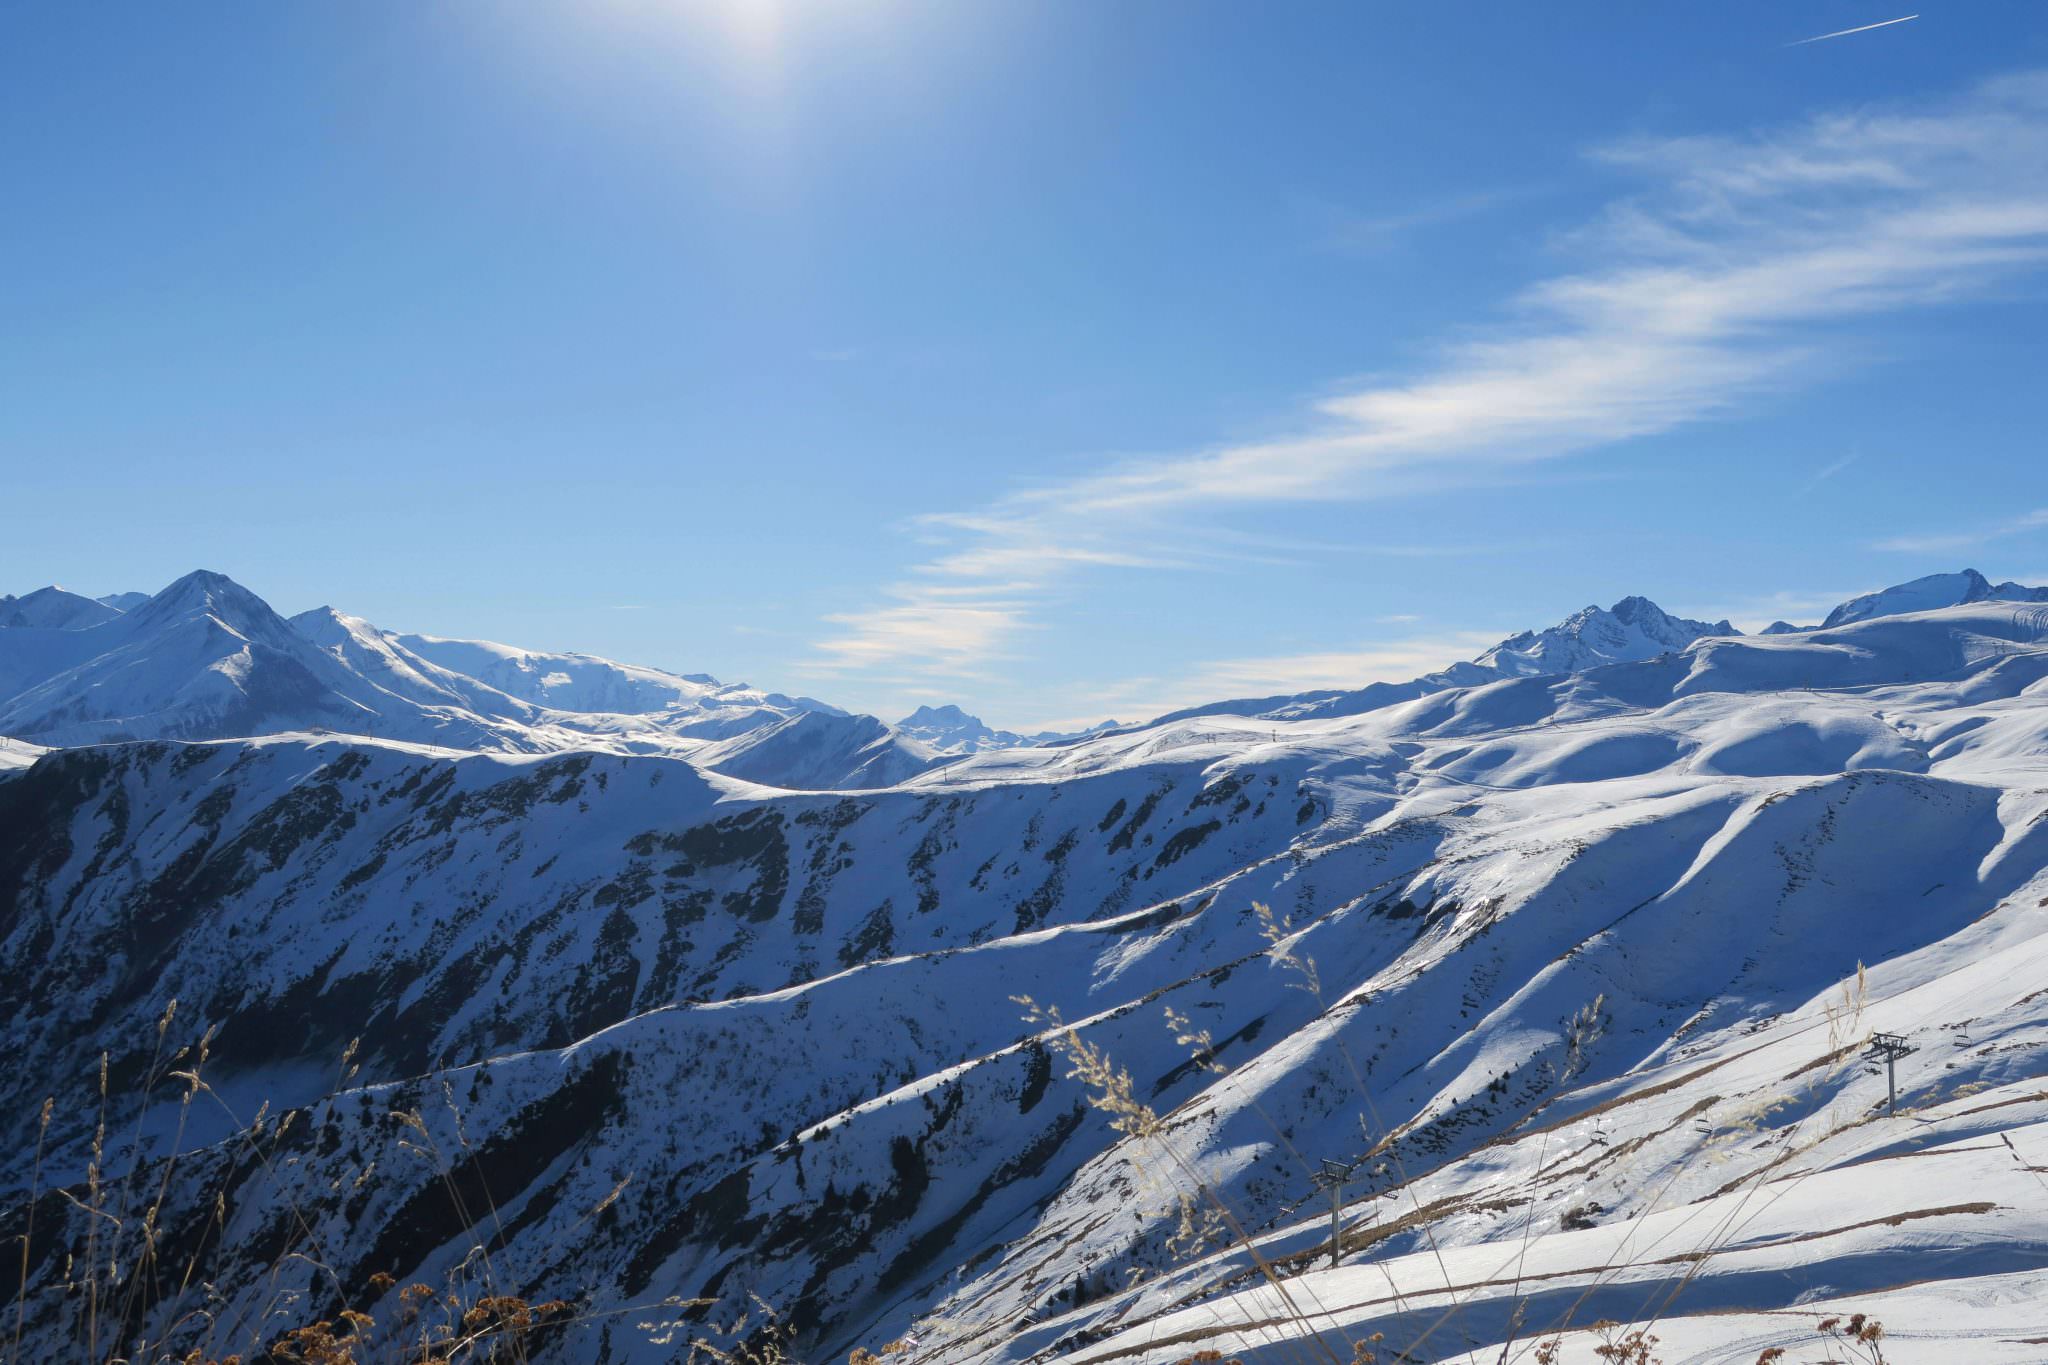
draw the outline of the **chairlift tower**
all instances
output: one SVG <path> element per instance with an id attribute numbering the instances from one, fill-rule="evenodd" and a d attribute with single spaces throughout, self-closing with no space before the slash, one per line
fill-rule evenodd
<path id="1" fill-rule="evenodd" d="M 1897 1060 L 1916 1051 L 1916 1047 L 1908 1043 L 1904 1036 L 1879 1032 L 1874 1034 L 1865 1055 L 1874 1058 L 1881 1057 L 1885 1063 L 1888 1085 L 1888 1116 L 1896 1116 L 1896 1091 L 1895 1068 Z"/>
<path id="2" fill-rule="evenodd" d="M 1353 1178 L 1358 1162 L 1348 1163 L 1324 1159 L 1312 1180 L 1316 1189 L 1329 1191 L 1331 1198 L 1331 1252 L 1333 1269 L 1339 1265 L 1341 1254 L 1341 1220 L 1344 1201 L 1344 1187 Z"/>

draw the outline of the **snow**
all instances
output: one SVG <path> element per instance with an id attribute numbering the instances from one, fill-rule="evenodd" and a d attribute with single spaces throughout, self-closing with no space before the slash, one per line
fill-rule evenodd
<path id="1" fill-rule="evenodd" d="M 2048 601 L 2048 588 L 2030 588 L 2011 581 L 1994 585 L 1973 568 L 1956 573 L 1933 574 L 1877 592 L 1856 597 L 1834 608 L 1823 622 L 1824 628 L 1844 625 L 1881 616 L 1914 613 L 1987 600 L 2027 602 Z"/>
<path id="2" fill-rule="evenodd" d="M 936 755 L 955 756 L 987 750 L 1039 746 L 1064 742 L 1087 735 L 1120 728 L 1118 721 L 1107 721 L 1080 732 L 1043 731 L 1029 736 L 1016 732 L 991 728 L 978 717 L 968 714 L 955 704 L 936 706 L 922 705 L 894 725 L 897 730 L 929 747 Z"/>
<path id="3" fill-rule="evenodd" d="M 120 611 L 111 605 L 72 593 L 58 586 L 52 585 L 18 597 L 0 596 L 0 628 L 83 629 L 118 616 Z"/>
<path id="4" fill-rule="evenodd" d="M 0 733 L 51 746 L 153 738 L 211 739 L 319 729 L 470 751 L 546 753 L 579 750 L 719 758 L 716 742 L 751 735 L 757 739 L 746 777 L 791 788 L 887 785 L 928 766 L 929 755 L 907 739 L 842 745 L 848 766 L 836 771 L 811 747 L 778 770 L 767 734 L 787 720 L 813 716 L 857 727 L 854 719 L 824 703 L 580 655 L 539 653 L 486 642 L 397 634 L 324 606 L 286 621 L 248 589 L 217 573 L 198 570 L 125 612 L 53 589 L 13 600 L 12 615 L 0 614 Z"/>
<path id="5" fill-rule="evenodd" d="M 1556 626 L 1541 632 L 1526 632 L 1503 641 L 1476 660 L 1479 665 L 1497 670 L 1503 676 L 1523 677 L 1576 672 L 1601 664 L 1649 659 L 1678 650 L 1705 636 L 1726 636 L 1739 634 L 1728 621 L 1708 623 L 1669 616 L 1646 598 L 1634 596 L 1622 599 L 1607 611 L 1591 604 Z"/>
<path id="6" fill-rule="evenodd" d="M 1550 628 L 1509 636 L 1473 661 L 1456 663 L 1445 669 L 1400 683 L 1378 682 L 1350 691 L 1321 691 L 1218 702 L 1174 712 L 1154 720 L 1153 725 L 1202 716 L 1232 714 L 1275 720 L 1297 720 L 1361 714 L 1455 689 L 1479 687 L 1504 679 L 1565 675 L 1611 663 L 1646 660 L 1674 653 L 1705 637 L 1739 635 L 1728 621 L 1709 623 L 1670 616 L 1646 598 L 1631 595 L 1606 610 L 1592 604 Z"/>
<path id="7" fill-rule="evenodd" d="M 176 996 L 180 1045 L 217 1023 L 208 1083 L 226 1107 L 304 1106 L 324 1137 L 237 1195 L 210 1282 L 275 1288 L 235 1259 L 279 1218 L 303 1215 L 347 1275 L 392 1245 L 400 1278 L 429 1277 L 465 1253 L 459 1227 L 436 1222 L 437 1175 L 391 1151 L 388 1112 L 415 1107 L 446 1151 L 467 1140 L 532 1157 L 493 1176 L 504 1263 L 605 1313 L 678 1295 L 754 1292 L 807 1316 L 806 1359 L 917 1333 L 909 1364 L 1060 1360 L 1169 1363 L 1206 1349 L 1272 1363 L 1305 1355 L 1301 1333 L 1386 1337 L 1381 1359 L 1521 1361 L 1545 1332 L 1566 1331 L 1566 1362 L 1591 1359 L 1599 1317 L 1653 1330 L 1665 1363 L 1819 1357 L 1818 1319 L 1861 1310 L 1883 1318 L 1896 1360 L 2041 1361 L 2048 1327 L 2048 751 L 2048 606 L 1998 595 L 1753 638 L 1710 632 L 1665 649 L 1668 617 L 1627 599 L 1529 655 L 1582 645 L 1629 654 L 1562 674 L 1472 676 L 1357 709 L 1297 698 L 1286 717 L 1215 711 L 1085 737 L 944 756 L 875 719 L 806 708 L 712 739 L 663 728 L 697 706 L 674 681 L 500 647 L 435 656 L 339 612 L 283 624 L 205 582 L 94 628 L 0 630 L 0 668 L 72 679 L 43 698 L 120 695 L 119 715 L 170 718 L 275 687 L 281 656 L 392 731 L 53 748 L 0 743 L 0 980 L 6 981 L 5 1190 L 22 1188 L 41 1097 L 60 1094 L 42 1178 L 75 1181 L 90 1149 L 88 1089 L 100 1049 L 128 1053 Z M 1053 1007 L 1119 1064 L 1166 1122 L 1163 1138 L 1119 1138 L 1012 996 Z M 1286 1276 L 1290 1308 L 1227 1237 L 1188 1260 L 1168 1255 L 1186 1172 L 1200 1172 Z M 240 1148 L 213 1107 L 194 1123 L 165 1214 L 166 1237 L 204 1227 Z M 1307 1167 L 1369 1156 L 1336 1270 Z M 565 1333 L 552 1360 L 672 1359 L 632 1331 Z M 499 666 L 524 689 L 594 688 L 583 700 L 678 699 L 645 712 L 564 712 L 480 676 Z M 1861 1046 L 1874 1029 L 1906 1035 L 1896 1116 Z M 59 1340 L 69 1299 L 39 1280 L 27 1299 L 28 1340 Z M 1165 1025 L 1168 1006 L 1210 1033 L 1223 1074 L 1196 1066 Z M 332 1099 L 335 1055 L 360 1034 L 363 1070 Z M 117 1124 L 168 1140 L 177 1102 Z M 277 1289 L 313 1289 L 316 1269 L 289 1266 Z M 868 790 L 788 789 L 853 774 Z M 1287 919 L 1276 951 L 1253 903 Z M 583 1215 L 631 1175 L 601 1226 Z"/>
<path id="8" fill-rule="evenodd" d="M 0 770 L 26 767 L 32 764 L 46 751 L 40 747 L 20 741 L 0 736 Z"/>

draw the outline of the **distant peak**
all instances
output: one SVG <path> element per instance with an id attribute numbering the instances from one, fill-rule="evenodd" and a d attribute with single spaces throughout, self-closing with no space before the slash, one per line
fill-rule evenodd
<path id="1" fill-rule="evenodd" d="M 0 627 L 24 626 L 70 630 L 84 629 L 118 617 L 118 609 L 53 584 L 19 596 L 0 598 Z"/>
<path id="2" fill-rule="evenodd" d="M 946 704 L 936 707 L 922 704 L 912 713 L 898 722 L 899 727 L 915 727 L 938 726 L 944 727 L 979 726 L 984 723 L 979 718 L 964 712 L 957 704 Z"/>
<path id="3" fill-rule="evenodd" d="M 1987 600 L 2048 601 L 2048 588 L 2032 587 L 2009 581 L 1995 585 L 1973 567 L 1956 572 L 1930 574 L 1847 600 L 1833 609 L 1823 622 L 1823 628 L 1831 628 L 1879 617 L 1928 611 Z"/>
<path id="4" fill-rule="evenodd" d="M 173 581 L 153 597 L 152 601 L 189 600 L 228 594 L 254 597 L 253 594 L 225 574 L 210 570 L 201 569 L 192 571 Z"/>
<path id="5" fill-rule="evenodd" d="M 256 624 L 282 623 L 264 600 L 226 575 L 210 570 L 196 570 L 177 579 L 127 616 L 129 620 L 141 622 L 163 622 L 201 612 L 211 614 L 240 631 Z"/>
<path id="6" fill-rule="evenodd" d="M 1525 631 L 1505 639 L 1476 662 L 1510 676 L 1533 676 L 1576 672 L 1599 664 L 1642 660 L 1683 649 L 1698 638 L 1739 633 L 1729 621 L 1703 622 L 1672 616 L 1647 597 L 1632 594 L 1619 600 L 1608 610 L 1589 604 L 1554 626 L 1541 631 Z"/>
<path id="7" fill-rule="evenodd" d="M 356 632 L 351 628 L 357 626 L 367 627 L 367 623 L 348 616 L 330 605 L 323 605 L 297 614 L 287 619 L 287 624 L 298 633 L 323 644 L 330 644 L 337 635 L 351 635 Z"/>
<path id="8" fill-rule="evenodd" d="M 1669 620 L 1667 613 L 1645 596 L 1631 595 L 1618 600 L 1609 610 L 1613 616 L 1625 622 L 1633 623 L 1643 620 Z"/>

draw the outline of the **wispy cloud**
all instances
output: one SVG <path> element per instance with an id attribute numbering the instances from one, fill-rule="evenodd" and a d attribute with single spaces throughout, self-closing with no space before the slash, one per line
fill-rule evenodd
<path id="1" fill-rule="evenodd" d="M 2041 508 L 2009 519 L 1968 530 L 1942 533 L 1900 535 L 1875 542 L 1874 548 L 1886 551 L 1919 554 L 1949 553 L 1972 550 L 2002 539 L 2048 528 L 2048 508 Z"/>
<path id="2" fill-rule="evenodd" d="M 1016 633 L 1029 626 L 1027 597 L 1039 584 L 918 583 L 889 589 L 893 602 L 861 613 L 830 615 L 825 620 L 846 630 L 819 643 L 822 658 L 816 671 L 833 672 L 910 662 L 924 673 L 961 677 L 980 676 L 990 662 L 998 661 Z"/>
<path id="3" fill-rule="evenodd" d="M 1791 496 L 1796 499 L 1811 493 L 1822 484 L 1843 472 L 1856 463 L 1859 458 L 1855 453 L 1837 459 L 1819 468 L 1792 491 Z"/>
<path id="4" fill-rule="evenodd" d="M 1518 191 L 1497 189 L 1452 196 L 1389 213 L 1363 213 L 1321 198 L 1304 198 L 1301 202 L 1302 211 L 1313 223 L 1318 247 L 1344 252 L 1376 253 L 1392 249 L 1417 232 L 1485 214 L 1518 196 Z"/>
<path id="5" fill-rule="evenodd" d="M 1993 81 L 1939 107 L 1875 109 L 1821 117 L 1771 134 L 1634 140 L 1596 150 L 1600 162 L 1639 176 L 1643 187 L 1564 241 L 1587 265 L 1536 282 L 1503 303 L 1500 320 L 1447 343 L 1415 374 L 1355 384 L 1314 404 L 1268 439 L 1111 463 L 1080 477 L 1022 491 L 970 513 L 922 518 L 919 530 L 947 544 L 865 610 L 837 614 L 819 652 L 820 667 L 948 672 L 970 669 L 1014 644 L 1055 585 L 1077 572 L 1192 569 L 1209 564 L 1201 528 L 1248 508 L 1314 500 L 1381 498 L 1514 478 L 1532 465 L 1737 412 L 1762 395 L 1811 381 L 1841 364 L 1843 324 L 1971 296 L 2048 262 L 2048 73 Z"/>

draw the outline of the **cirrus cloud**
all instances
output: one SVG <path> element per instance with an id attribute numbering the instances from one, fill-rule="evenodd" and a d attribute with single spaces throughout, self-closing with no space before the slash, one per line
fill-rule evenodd
<path id="1" fill-rule="evenodd" d="M 1594 150 L 1597 161 L 1641 178 L 1640 187 L 1561 240 L 1561 250 L 1587 263 L 1527 285 L 1486 326 L 1445 344 L 1414 374 L 1358 384 L 1312 405 L 1267 439 L 1113 463 L 970 511 L 921 517 L 919 531 L 946 543 L 865 609 L 835 614 L 817 652 L 821 668 L 958 673 L 1015 645 L 1057 584 L 1078 573 L 1203 568 L 1230 557 L 1227 538 L 1200 539 L 1188 523 L 1263 504 L 1385 497 L 1516 478 L 1515 470 L 1738 412 L 1766 394 L 1819 379 L 1842 365 L 1844 324 L 1970 297 L 2048 264 L 2048 73 L 1997 79 L 1942 104 L 1829 113 L 1784 129 L 1735 137 L 1639 138 Z M 1301 660 L 1304 679 L 1328 671 Z"/>

